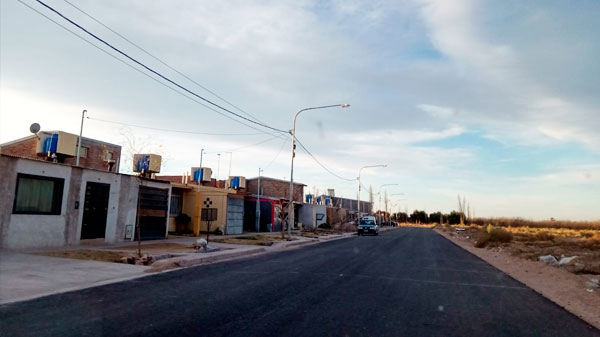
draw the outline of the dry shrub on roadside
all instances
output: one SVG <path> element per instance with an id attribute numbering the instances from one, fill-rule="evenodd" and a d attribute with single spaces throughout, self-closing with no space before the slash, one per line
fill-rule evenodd
<path id="1" fill-rule="evenodd" d="M 495 227 L 488 230 L 478 232 L 475 237 L 476 239 L 474 246 L 477 248 L 482 248 L 488 245 L 489 242 L 506 243 L 512 241 L 513 237 L 512 233 L 502 228 Z"/>
<path id="2" fill-rule="evenodd" d="M 547 232 L 539 232 L 541 233 L 537 233 L 534 237 L 535 240 L 540 241 L 553 241 L 555 240 L 555 236 Z"/>
<path id="3" fill-rule="evenodd" d="M 479 233 L 478 233 L 475 238 L 476 239 L 474 245 L 477 248 L 484 248 L 489 242 L 490 238 L 490 234 L 484 231 L 483 231 Z"/>
<path id="4" fill-rule="evenodd" d="M 489 232 L 490 236 L 490 241 L 505 243 L 510 242 L 513 238 L 513 237 L 512 233 L 502 228 L 494 228 Z"/>

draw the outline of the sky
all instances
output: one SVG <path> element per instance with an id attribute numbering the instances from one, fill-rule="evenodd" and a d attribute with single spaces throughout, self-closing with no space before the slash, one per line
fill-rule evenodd
<path id="1" fill-rule="evenodd" d="M 380 195 L 389 194 L 391 211 L 449 212 L 458 208 L 457 195 L 464 196 L 476 217 L 519 217 L 530 219 L 600 220 L 600 47 L 600 2 L 530 1 L 296 1 L 137 1 L 41 0 L 65 16 L 142 63 L 198 95 L 251 120 L 285 131 L 292 129 L 293 114 L 304 108 L 347 103 L 352 106 L 303 111 L 297 119 L 296 136 L 314 157 L 297 148 L 293 180 L 306 184 L 306 191 L 322 193 L 333 187 L 337 196 L 357 198 L 359 170 L 363 186 L 372 187 L 377 208 Z M 0 143 L 29 135 L 29 124 L 36 122 L 45 130 L 59 130 L 79 134 L 82 109 L 89 112 L 83 128 L 84 136 L 122 145 L 134 144 L 135 150 L 162 154 L 164 161 L 161 174 L 179 175 L 198 165 L 204 148 L 203 165 L 213 169 L 213 175 L 223 179 L 229 174 L 255 178 L 262 167 L 265 176 L 286 179 L 290 178 L 291 136 L 258 126 L 200 101 L 118 54 L 34 0 L 6 0 L 0 2 Z M 360 167 L 384 164 L 388 167 L 359 169 Z M 368 192 L 363 188 L 360 199 L 368 200 Z M 122 172 L 130 172 L 128 165 L 121 165 Z"/>

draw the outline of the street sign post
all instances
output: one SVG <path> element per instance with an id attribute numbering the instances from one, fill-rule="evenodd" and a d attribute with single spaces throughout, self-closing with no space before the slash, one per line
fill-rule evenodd
<path id="1" fill-rule="evenodd" d="M 207 232 L 206 239 L 208 245 L 209 240 L 210 226 L 212 221 L 216 221 L 217 217 L 217 208 L 211 208 L 212 202 L 208 196 L 204 202 L 205 207 L 201 211 L 201 219 L 202 221 L 206 221 L 207 225 Z"/>

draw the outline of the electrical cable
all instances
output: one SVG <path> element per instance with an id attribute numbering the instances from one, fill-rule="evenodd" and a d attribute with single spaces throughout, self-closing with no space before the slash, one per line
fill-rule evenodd
<path id="1" fill-rule="evenodd" d="M 173 91 L 178 94 L 218 114 L 235 122 L 248 127 L 265 134 L 271 134 L 252 126 L 247 124 L 213 108 L 183 93 L 163 82 L 162 82 L 121 59 L 98 46 L 81 36 L 76 33 L 72 30 L 37 10 L 21 0 L 16 0 L 33 11 L 59 26 L 76 37 L 96 48 L 104 53 L 141 74 Z"/>
<path id="2" fill-rule="evenodd" d="M 298 138 L 299 137 L 296 137 L 296 141 L 305 152 L 318 164 L 329 173 L 334 176 L 342 180 L 349 181 L 353 181 L 357 180 L 356 178 L 352 179 L 345 178 L 340 176 L 325 166 L 302 144 Z"/>
<path id="3" fill-rule="evenodd" d="M 241 112 L 257 121 L 263 123 L 262 121 L 219 95 L 173 67 L 164 61 L 152 54 L 148 51 L 116 31 L 105 24 L 98 19 L 88 13 L 67 0 L 62 0 L 94 21 L 129 43 L 165 66 L 176 73 L 218 98 L 236 109 Z"/>
<path id="4" fill-rule="evenodd" d="M 190 94 L 204 101 L 209 104 L 214 106 L 235 116 L 257 125 L 276 131 L 284 133 L 288 133 L 288 131 L 272 127 L 266 124 L 255 121 L 232 111 L 201 96 L 158 72 L 124 52 L 87 30 L 58 11 L 40 0 L 35 1 L 39 3 L 65 20 L 115 51 L 130 60 L 166 81 L 172 84 Z"/>
<path id="5" fill-rule="evenodd" d="M 212 135 L 216 136 L 220 135 L 231 136 L 241 136 L 260 135 L 264 134 L 263 132 L 257 133 L 213 133 L 192 131 L 180 130 L 159 128 L 139 125 L 112 121 L 86 116 L 87 119 L 113 124 L 128 126 L 138 128 L 154 130 L 161 131 L 177 133 L 193 134 L 204 135 Z"/>
<path id="6" fill-rule="evenodd" d="M 276 156 L 270 161 L 268 165 L 267 164 L 265 168 L 262 169 L 264 170 L 268 169 L 279 156 L 281 153 L 285 145 L 286 145 L 287 139 L 285 139 L 282 143 L 282 144 Z"/>
<path id="7" fill-rule="evenodd" d="M 204 154 L 215 154 L 222 153 L 235 152 L 245 148 L 251 147 L 265 143 L 280 137 L 280 135 L 275 135 L 273 136 L 262 140 L 256 143 L 251 144 L 228 150 L 215 151 L 209 152 L 204 152 Z"/>

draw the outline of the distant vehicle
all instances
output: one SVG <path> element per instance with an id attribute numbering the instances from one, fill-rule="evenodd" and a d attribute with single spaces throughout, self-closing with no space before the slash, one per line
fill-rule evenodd
<path id="1" fill-rule="evenodd" d="M 361 221 L 366 220 L 370 220 L 374 222 L 376 222 L 376 220 L 375 216 L 367 215 L 369 216 L 363 216 L 361 219 Z"/>
<path id="2" fill-rule="evenodd" d="M 369 219 L 364 219 L 367 217 L 363 217 L 360 221 L 358 227 L 357 226 L 358 235 L 362 235 L 369 234 L 378 235 L 379 228 L 374 219 L 373 220 Z"/>

